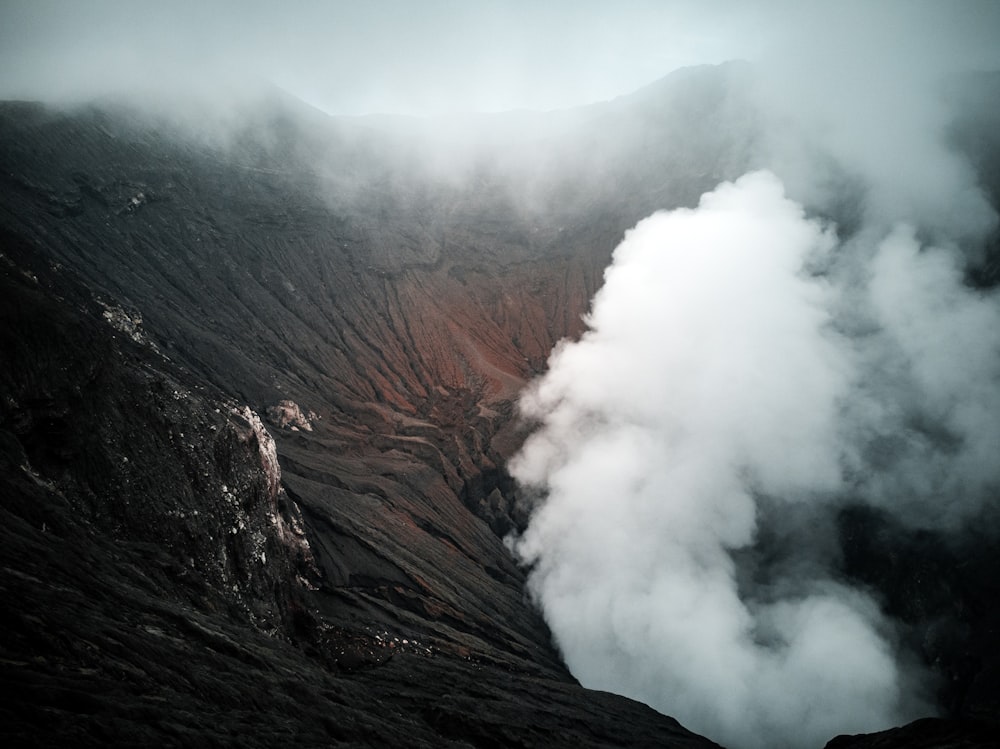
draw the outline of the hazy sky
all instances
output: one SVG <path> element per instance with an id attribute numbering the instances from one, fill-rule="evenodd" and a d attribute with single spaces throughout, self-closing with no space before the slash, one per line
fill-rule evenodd
<path id="1" fill-rule="evenodd" d="M 371 0 L 364 2 L 300 0 L 283 3 L 243 0 L 154 2 L 145 0 L 0 0 L 0 97 L 66 99 L 124 90 L 216 85 L 215 81 L 269 80 L 333 114 L 384 112 L 426 114 L 447 111 L 495 111 L 515 108 L 552 109 L 607 99 L 633 90 L 683 66 L 738 58 L 753 59 L 784 40 L 828 34 L 830 11 L 838 15 L 844 3 L 620 0 L 612 3 L 593 0 L 420 0 Z M 956 2 L 906 3 L 918 15 L 931 12 L 966 26 L 971 50 L 993 38 L 1000 23 L 1000 3 Z"/>

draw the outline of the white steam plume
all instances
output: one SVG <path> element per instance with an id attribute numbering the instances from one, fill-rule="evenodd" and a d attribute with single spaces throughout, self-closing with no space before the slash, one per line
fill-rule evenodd
<path id="1" fill-rule="evenodd" d="M 520 482 L 545 488 L 547 496 L 516 549 L 535 566 L 530 582 L 572 671 L 584 684 L 633 696 L 679 718 L 690 727 L 735 746 L 818 745 L 837 733 L 876 730 L 915 714 L 921 706 L 906 687 L 876 603 L 824 576 L 804 572 L 811 548 L 772 585 L 779 597 L 742 597 L 732 552 L 753 544 L 764 497 L 775 503 L 825 505 L 841 491 L 841 410 L 853 386 L 858 357 L 832 327 L 833 291 L 825 280 L 805 275 L 804 267 L 825 257 L 835 248 L 835 238 L 786 197 L 776 176 L 760 171 L 705 195 L 697 209 L 656 214 L 640 223 L 619 246 L 588 321 L 591 330 L 578 343 L 564 345 L 552 356 L 549 373 L 524 397 L 524 412 L 544 422 L 511 466 Z"/>
<path id="2" fill-rule="evenodd" d="M 929 712 L 921 693 L 923 678 L 894 644 L 892 628 L 869 596 L 832 579 L 833 507 L 847 497 L 880 505 L 911 522 L 953 528 L 983 509 L 1000 484 L 994 457 L 1000 450 L 1000 353 L 992 342 L 1000 320 L 998 298 L 964 289 L 958 259 L 946 250 L 919 247 L 912 230 L 900 225 L 876 245 L 864 287 L 842 288 L 836 264 L 857 259 L 785 194 L 778 178 L 759 171 L 704 195 L 697 209 L 658 213 L 638 224 L 618 247 L 580 342 L 564 344 L 551 356 L 549 373 L 524 396 L 522 410 L 542 424 L 510 466 L 515 477 L 547 495 L 516 547 L 522 559 L 534 565 L 530 583 L 572 671 L 584 684 L 633 696 L 734 747 L 818 746 L 835 734 L 875 731 Z M 737 561 L 764 524 L 800 534 L 783 559 L 752 585 Z M 862 336 L 842 319 L 846 297 L 853 299 L 851 315 L 864 321 Z M 807 268 L 834 266 L 824 276 L 809 275 Z"/>

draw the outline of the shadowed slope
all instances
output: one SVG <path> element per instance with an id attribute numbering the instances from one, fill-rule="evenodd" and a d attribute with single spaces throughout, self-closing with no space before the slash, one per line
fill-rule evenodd
<path id="1" fill-rule="evenodd" d="M 537 232 L 514 214 L 485 236 L 477 221 L 489 209 L 472 198 L 441 228 L 414 234 L 406 217 L 383 216 L 398 193 L 371 191 L 358 214 L 337 206 L 366 191 L 337 196 L 315 170 L 294 159 L 300 141 L 324 136 L 277 128 L 266 149 L 257 141 L 209 145 L 122 110 L 55 113 L 34 105 L 10 104 L 2 108 L 4 322 L 5 590 L 12 607 L 4 678 L 10 736 L 47 743 L 155 742 L 269 744 L 281 736 L 415 746 L 467 739 L 479 745 L 674 742 L 702 745 L 673 722 L 626 700 L 581 691 L 562 667 L 540 616 L 526 603 L 522 578 L 496 533 L 510 527 L 512 497 L 501 465 L 518 438 L 510 429 L 511 400 L 560 336 L 573 332 L 598 280 L 609 238 L 584 228 L 569 246 L 554 227 Z M 311 430 L 270 427 L 276 445 L 256 417 L 287 398 L 309 413 Z M 333 143 L 328 170 L 342 155 Z M 468 508 L 482 508 L 493 529 Z"/>

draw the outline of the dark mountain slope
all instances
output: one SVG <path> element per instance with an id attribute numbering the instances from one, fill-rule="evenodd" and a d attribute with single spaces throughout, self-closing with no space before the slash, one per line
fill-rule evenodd
<path id="1" fill-rule="evenodd" d="M 581 319 L 621 232 L 653 209 L 693 203 L 701 192 L 749 167 L 754 120 L 739 95 L 740 68 L 731 80 L 701 69 L 535 131 L 503 130 L 484 143 L 472 139 L 449 161 L 449 144 L 327 119 L 283 101 L 266 101 L 244 113 L 239 129 L 190 128 L 111 104 L 68 112 L 25 103 L 0 104 L 0 200 L 2 528 L 4 730 L 14 743 L 270 745 L 283 741 L 372 745 L 706 745 L 670 720 L 625 699 L 582 690 L 566 672 L 500 538 L 528 512 L 503 469 L 523 435 L 513 418 L 513 399 L 560 338 L 580 332 Z M 878 587 L 941 589 L 905 563 L 906 538 L 880 539 L 877 523 L 848 523 L 855 575 Z M 977 630 L 928 651 L 956 675 L 956 701 L 979 679 L 974 718 L 995 694 L 982 644 L 996 616 L 989 606 L 960 620 Z M 953 621 L 946 595 L 914 619 Z M 976 605 L 990 588 L 980 583 L 955 600 Z"/>
<path id="2" fill-rule="evenodd" d="M 4 303 L 4 592 L 8 605 L 4 654 L 6 733 L 21 743 L 274 743 L 282 737 L 398 745 L 438 745 L 449 740 L 495 745 L 705 743 L 641 705 L 579 689 L 562 666 L 540 617 L 525 601 L 522 572 L 513 565 L 497 534 L 510 528 L 512 496 L 501 465 L 518 438 L 510 431 L 511 399 L 561 335 L 574 331 L 599 278 L 614 230 L 583 222 L 570 244 L 559 228 L 491 218 L 475 194 L 423 231 L 406 183 L 380 193 L 379 174 L 355 175 L 351 194 L 329 194 L 329 177 L 297 161 L 286 122 L 256 141 L 210 145 L 123 110 L 57 113 L 34 105 L 9 103 L 0 114 Z M 337 208 L 360 197 L 374 201 L 356 214 Z M 276 445 L 256 417 L 270 412 Z"/>
<path id="3" fill-rule="evenodd" d="M 532 366 L 498 328 L 496 305 L 533 314 L 518 331 L 538 364 L 562 331 L 564 320 L 579 316 L 593 287 L 598 265 L 576 271 L 575 293 L 558 267 L 534 274 L 532 285 L 515 276 L 507 279 L 516 294 L 482 299 L 455 292 L 463 283 L 453 264 L 435 263 L 428 269 L 400 269 L 395 277 L 372 266 L 363 229 L 335 215 L 315 198 L 308 172 L 298 184 L 299 172 L 271 170 L 267 160 L 249 189 L 241 180 L 239 155 L 231 156 L 236 168 L 206 157 L 197 147 L 140 131 L 109 137 L 98 113 L 86 118 L 28 122 L 53 149 L 71 137 L 83 147 L 70 153 L 55 151 L 25 169 L 15 152 L 8 203 L 12 232 L 45 249 L 46 259 L 34 251 L 24 263 L 50 262 L 76 271 L 113 306 L 122 305 L 126 318 L 140 319 L 162 354 L 262 413 L 286 397 L 318 412 L 314 432 L 283 441 L 280 450 L 288 455 L 287 482 L 310 499 L 314 496 L 293 475 L 369 501 L 355 502 L 336 519 L 380 554 L 404 555 L 413 566 L 405 576 L 409 593 L 424 595 L 418 579 L 446 580 L 466 602 L 487 601 L 504 613 L 482 612 L 471 628 L 486 632 L 522 611 L 537 636 L 542 625 L 523 605 L 521 591 L 483 574 L 484 563 L 519 579 L 496 536 L 470 516 L 458 498 L 486 472 L 496 472 L 500 457 L 488 447 L 511 397 Z M 560 291 L 521 305 L 527 289 L 548 284 Z M 383 587 L 382 576 L 361 568 L 351 574 L 370 583 L 352 588 Z M 393 519 L 412 529 L 412 535 L 382 534 L 378 527 Z M 453 548 L 469 563 L 469 577 L 454 574 Z M 120 161 L 122 151 L 141 154 L 125 168 Z M 5 143 L 20 144 L 27 131 L 4 137 Z M 59 215 L 53 223 L 38 214 L 54 207 Z M 441 540 L 459 533 L 469 536 L 447 544 Z M 158 143 L 141 150 L 143 137 Z M 500 639 L 517 641 L 512 632 Z"/>
<path id="4" fill-rule="evenodd" d="M 27 275 L 5 256 L 2 269 L 3 348 L 19 366 L 5 365 L 2 486 L 4 543 L 0 547 L 0 585 L 4 595 L 2 652 L 3 716 L 0 732 L 9 746 L 92 745 L 270 746 L 290 740 L 308 744 L 439 746 L 472 741 L 478 745 L 619 744 L 661 739 L 679 746 L 707 745 L 655 712 L 620 698 L 583 691 L 563 674 L 539 636 L 535 663 L 457 649 L 424 627 L 419 638 L 397 616 L 370 617 L 348 630 L 312 612 L 318 597 L 326 596 L 328 610 L 356 608 L 334 575 L 325 576 L 319 565 L 389 566 L 337 545 L 339 536 L 317 522 L 305 536 L 300 508 L 280 486 L 271 440 L 251 412 L 194 384 L 190 375 L 106 323 L 105 309 L 61 271 Z M 407 575 L 397 572 L 403 611 L 406 607 Z M 504 623 L 527 640 L 522 621 Z"/>

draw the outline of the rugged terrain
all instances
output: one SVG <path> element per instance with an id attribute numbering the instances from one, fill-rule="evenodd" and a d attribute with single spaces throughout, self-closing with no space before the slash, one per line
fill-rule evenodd
<path id="1" fill-rule="evenodd" d="M 460 159 L 441 143 L 358 121 L 334 122 L 274 94 L 245 109 L 238 127 L 192 129 L 186 121 L 107 103 L 67 111 L 19 101 L 0 105 L 0 422 L 2 502 L 2 734 L 9 745 L 273 745 L 281 741 L 412 746 L 713 745 L 641 704 L 581 688 L 565 669 L 501 539 L 531 512 L 503 468 L 527 428 L 514 417 L 516 396 L 560 339 L 582 331 L 582 317 L 621 232 L 655 208 L 692 204 L 705 189 L 746 169 L 755 128 L 729 77 L 703 70 L 674 77 L 631 97 L 585 110 L 537 132 L 529 122 L 462 145 Z M 995 737 L 998 699 L 996 549 L 990 546 L 955 570 L 955 552 L 858 514 L 844 517 L 845 572 L 882 587 L 950 682 L 942 690 L 950 718 L 888 736 L 838 740 L 837 746 L 911 746 L 913 731 L 949 746 L 987 746 Z M 959 133 L 972 148 L 992 149 L 976 132 Z M 733 126 L 704 131 L 697 123 L 708 116 Z M 650 138 L 666 133 L 668 146 L 649 148 Z M 995 282 L 986 263 L 981 283 Z"/>

